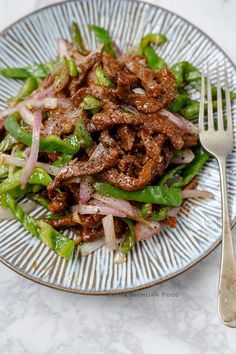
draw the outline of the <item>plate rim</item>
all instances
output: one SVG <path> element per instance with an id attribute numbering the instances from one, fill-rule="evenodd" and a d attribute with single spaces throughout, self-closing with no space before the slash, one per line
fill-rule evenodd
<path id="1" fill-rule="evenodd" d="M 56 284 L 52 284 L 42 280 L 22 271 L 0 256 L 0 262 L 4 265 L 9 269 L 20 275 L 26 279 L 49 288 L 62 291 L 68 293 L 83 295 L 89 295 L 93 296 L 104 295 L 108 296 L 126 294 L 150 288 L 165 282 L 185 272 L 193 267 L 209 255 L 219 246 L 222 241 L 220 237 L 220 239 L 215 241 L 210 248 L 205 251 L 202 255 L 198 257 L 189 264 L 177 271 L 169 275 L 157 280 L 148 283 L 144 285 L 124 289 L 95 291 L 87 290 L 81 290 L 77 289 L 69 288 Z M 144 0 L 120 0 L 126 2 L 137 2 L 143 4 L 147 4 L 153 7 L 158 8 L 171 14 L 172 15 L 176 16 L 190 25 L 197 29 L 200 33 L 208 38 L 224 55 L 228 60 L 236 72 L 236 65 L 229 55 L 222 49 L 220 45 L 214 40 L 205 32 L 194 23 L 182 16 L 162 6 L 150 3 Z M 4 36 L 9 29 L 31 16 L 41 12 L 49 8 L 61 6 L 66 3 L 81 2 L 81 3 L 86 0 L 67 0 L 65 1 L 59 1 L 45 6 L 36 10 L 30 12 L 14 21 L 2 30 L 0 32 L 0 37 Z M 236 215 L 231 224 L 231 229 L 233 232 L 233 229 L 236 224 Z"/>

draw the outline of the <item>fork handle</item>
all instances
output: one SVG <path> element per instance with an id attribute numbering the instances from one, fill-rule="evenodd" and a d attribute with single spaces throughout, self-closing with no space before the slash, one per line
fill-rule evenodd
<path id="1" fill-rule="evenodd" d="M 226 325 L 230 327 L 236 327 L 236 262 L 234 252 L 233 242 L 228 207 L 227 186 L 226 163 L 226 158 L 221 156 L 218 160 L 220 171 L 221 186 L 222 206 L 222 222 L 223 226 L 222 231 L 223 231 L 222 238 L 222 246 L 221 265 L 219 282 L 218 297 L 218 310 L 219 316 L 222 322 Z"/>

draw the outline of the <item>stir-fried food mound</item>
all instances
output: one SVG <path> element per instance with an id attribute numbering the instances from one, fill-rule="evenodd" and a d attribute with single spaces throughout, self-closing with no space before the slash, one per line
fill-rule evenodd
<path id="1" fill-rule="evenodd" d="M 126 253 L 131 250 L 137 240 L 144 240 L 159 232 L 165 227 L 175 227 L 177 214 L 185 197 L 210 196 L 207 192 L 197 191 L 195 177 L 209 156 L 199 145 L 198 128 L 183 117 L 192 118 L 198 114 L 199 103 L 191 98 L 188 87 L 199 87 L 201 78 L 199 71 L 187 62 L 177 63 L 169 69 L 165 60 L 158 56 L 153 47 L 163 44 L 167 38 L 160 34 L 149 34 L 142 38 L 139 46 L 122 54 L 106 30 L 96 26 L 89 26 L 103 45 L 89 53 L 82 39 L 78 26 L 74 22 L 71 27 L 73 43 L 61 38 L 57 41 L 58 59 L 47 63 L 21 68 L 10 68 L 0 69 L 0 73 L 6 77 L 25 80 L 17 96 L 9 99 L 9 108 L 0 114 L 0 127 L 1 131 L 0 156 L 2 164 L 0 171 L 0 194 L 3 207 L 9 208 L 7 216 L 14 217 L 30 232 L 58 254 L 69 260 L 76 244 L 80 244 L 82 254 L 86 255 L 105 243 L 109 250 L 117 250 L 117 262 L 123 261 Z M 20 206 L 16 200 L 25 196 L 47 208 L 48 214 L 38 220 L 26 214 L 34 204 Z M 70 240 L 58 231 L 70 228 L 75 231 L 76 239 Z M 90 241 L 94 241 L 88 251 L 86 247 Z"/>

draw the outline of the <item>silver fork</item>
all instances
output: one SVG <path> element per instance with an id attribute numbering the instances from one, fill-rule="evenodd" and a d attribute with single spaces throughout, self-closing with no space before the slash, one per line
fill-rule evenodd
<path id="1" fill-rule="evenodd" d="M 228 208 L 227 185 L 226 160 L 228 155 L 232 152 L 233 146 L 233 138 L 232 117 L 230 95 L 228 85 L 228 77 L 226 67 L 225 68 L 225 83 L 226 105 L 226 112 L 227 128 L 225 129 L 222 105 L 222 96 L 219 69 L 218 65 L 217 90 L 217 127 L 215 126 L 213 113 L 211 87 L 209 70 L 207 67 L 207 97 L 208 111 L 207 128 L 204 123 L 205 117 L 204 112 L 205 94 L 206 96 L 204 72 L 202 73 L 201 90 L 201 98 L 199 116 L 200 142 L 206 150 L 216 157 L 219 165 L 221 186 L 222 210 L 222 246 L 221 265 L 219 281 L 218 298 L 218 311 L 219 317 L 224 324 L 230 327 L 236 327 L 236 262 L 234 252 L 231 228 Z"/>

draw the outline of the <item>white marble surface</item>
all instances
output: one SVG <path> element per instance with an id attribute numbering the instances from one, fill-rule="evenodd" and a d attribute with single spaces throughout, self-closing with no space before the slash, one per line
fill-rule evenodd
<path id="1" fill-rule="evenodd" d="M 217 249 L 203 261 L 190 270 L 176 278 L 165 283 L 147 290 L 125 296 L 107 297 L 90 297 L 64 293 L 35 284 L 21 277 L 0 264 L 0 354 L 44 354 L 111 353 L 128 354 L 132 353 L 191 354 L 232 354 L 236 353 L 236 331 L 223 326 L 218 320 L 216 308 L 216 299 L 219 265 L 220 249 Z M 236 43 L 235 38 L 236 26 L 235 22 L 236 0 L 153 0 L 152 2 L 167 8 L 187 18 L 208 33 L 231 57 L 236 63 Z M 51 0 L 0 0 L 0 30 L 20 17 L 36 9 L 55 2 Z"/>

